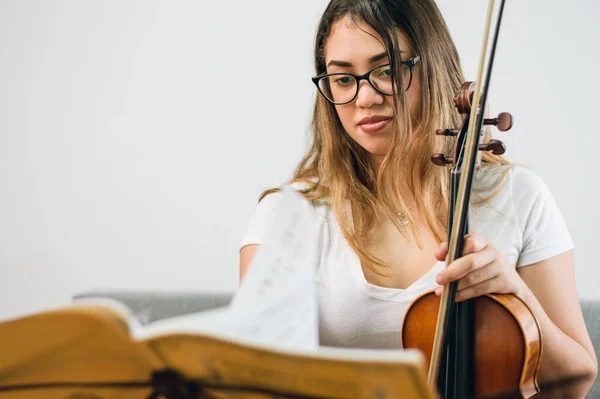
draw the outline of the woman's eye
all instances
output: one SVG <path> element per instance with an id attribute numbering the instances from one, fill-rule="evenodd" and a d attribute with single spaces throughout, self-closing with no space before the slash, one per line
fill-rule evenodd
<path id="1" fill-rule="evenodd" d="M 391 77 L 392 73 L 391 72 L 391 68 L 384 68 L 380 71 L 379 76 L 382 77 Z"/>
<path id="2" fill-rule="evenodd" d="M 334 80 L 334 82 L 338 84 L 345 85 L 352 83 L 352 78 L 348 76 L 342 76 L 344 77 L 339 77 Z"/>

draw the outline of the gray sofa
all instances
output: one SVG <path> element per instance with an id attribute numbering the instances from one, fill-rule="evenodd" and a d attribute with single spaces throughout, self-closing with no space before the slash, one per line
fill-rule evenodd
<path id="1" fill-rule="evenodd" d="M 160 319 L 226 306 L 232 298 L 231 293 L 131 293 L 106 292 L 92 292 L 78 295 L 73 299 L 89 297 L 106 297 L 115 299 L 127 305 L 133 312 L 142 324 L 147 324 Z M 600 300 L 584 300 L 581 303 L 583 314 L 598 357 L 600 360 Z M 598 379 L 586 398 L 600 398 L 600 384 Z"/>

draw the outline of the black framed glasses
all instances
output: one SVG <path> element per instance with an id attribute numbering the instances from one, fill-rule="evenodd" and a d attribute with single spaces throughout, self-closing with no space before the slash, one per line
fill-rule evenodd
<path id="1" fill-rule="evenodd" d="M 378 92 L 383 95 L 390 96 L 398 94 L 398 89 L 393 87 L 393 80 L 390 64 L 385 64 L 374 68 L 363 75 L 357 75 L 349 73 L 335 73 L 317 76 L 312 78 L 313 83 L 316 85 L 319 91 L 327 100 L 336 105 L 340 105 L 350 103 L 358 96 L 359 84 L 361 80 L 367 80 L 372 87 Z M 410 87 L 412 80 L 415 65 L 419 62 L 419 55 L 406 60 L 401 60 L 401 74 L 404 90 L 407 91 Z"/>

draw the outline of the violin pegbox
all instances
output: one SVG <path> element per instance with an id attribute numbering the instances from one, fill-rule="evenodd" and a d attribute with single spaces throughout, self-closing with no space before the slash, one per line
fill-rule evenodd
<path id="1" fill-rule="evenodd" d="M 502 112 L 495 118 L 484 118 L 483 125 L 494 126 L 500 131 L 504 132 L 510 130 L 514 124 L 514 120 L 511 114 L 506 112 Z M 490 139 L 487 143 L 479 144 L 479 151 L 489 151 L 495 155 L 500 155 L 504 154 L 506 150 L 506 146 L 502 141 L 494 139 Z"/>
<path id="2" fill-rule="evenodd" d="M 462 160 L 462 151 L 466 140 L 473 97 L 475 86 L 475 82 L 464 82 L 454 100 L 454 104 L 460 114 L 465 116 L 463 123 L 460 129 L 445 128 L 436 130 L 435 135 L 449 137 L 456 137 L 456 143 L 453 156 L 449 156 L 439 153 L 432 155 L 431 160 L 435 165 L 442 166 L 446 166 L 454 164 L 454 168 L 460 169 Z M 495 118 L 484 118 L 483 125 L 494 126 L 500 131 L 507 131 L 511 129 L 514 123 L 514 119 L 510 113 L 502 112 Z M 507 150 L 505 145 L 501 140 L 492 139 L 484 143 L 480 143 L 484 136 L 483 128 L 479 136 L 480 140 L 479 151 L 489 151 L 495 155 L 502 155 Z M 480 169 L 481 157 L 481 153 L 477 158 L 476 170 Z M 486 117 L 488 112 L 488 108 L 486 104 Z"/>

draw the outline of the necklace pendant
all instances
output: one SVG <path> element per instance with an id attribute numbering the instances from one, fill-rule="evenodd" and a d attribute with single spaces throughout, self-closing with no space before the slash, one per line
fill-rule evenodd
<path id="1" fill-rule="evenodd" d="M 406 218 L 405 214 L 402 212 L 400 212 L 397 214 L 399 218 L 399 224 L 402 226 L 406 226 L 410 223 L 409 222 Z"/>

